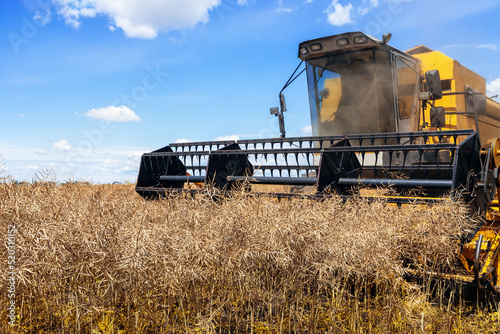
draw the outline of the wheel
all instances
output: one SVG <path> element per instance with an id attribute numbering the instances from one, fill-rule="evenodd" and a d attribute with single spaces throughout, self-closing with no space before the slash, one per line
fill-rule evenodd
<path id="1" fill-rule="evenodd" d="M 493 164 L 494 165 L 493 168 L 497 168 L 500 167 L 500 139 L 495 137 L 492 142 L 491 147 L 491 156 Z"/>

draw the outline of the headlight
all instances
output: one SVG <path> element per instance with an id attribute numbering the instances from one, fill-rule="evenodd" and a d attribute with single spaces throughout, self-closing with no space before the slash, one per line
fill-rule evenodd
<path id="1" fill-rule="evenodd" d="M 367 42 L 367 38 L 364 36 L 355 36 L 354 39 L 354 44 L 365 44 Z"/>
<path id="2" fill-rule="evenodd" d="M 314 43 L 316 44 L 311 44 L 310 47 L 312 51 L 318 51 L 322 49 L 322 45 L 319 43 Z"/>
<path id="3" fill-rule="evenodd" d="M 350 44 L 349 43 L 349 41 L 347 37 L 338 39 L 337 40 L 336 42 L 338 46 L 342 46 Z"/>

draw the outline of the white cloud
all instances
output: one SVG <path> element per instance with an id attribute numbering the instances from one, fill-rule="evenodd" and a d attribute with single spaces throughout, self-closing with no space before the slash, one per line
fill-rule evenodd
<path id="1" fill-rule="evenodd" d="M 238 5 L 242 6 L 244 5 L 248 5 L 248 0 L 237 0 Z"/>
<path id="2" fill-rule="evenodd" d="M 179 138 L 173 143 L 185 143 L 192 142 L 192 140 L 190 140 L 183 138 Z"/>
<path id="3" fill-rule="evenodd" d="M 491 44 L 454 44 L 450 45 L 447 45 L 442 48 L 468 48 L 487 49 L 493 51 L 497 50 L 499 48 L 497 45 Z"/>
<path id="4" fill-rule="evenodd" d="M 312 126 L 308 125 L 307 125 L 301 129 L 301 132 L 307 135 L 311 135 L 312 133 Z"/>
<path id="5" fill-rule="evenodd" d="M 372 9 L 378 7 L 378 0 L 363 0 L 363 4 L 364 4 L 368 2 L 370 3 L 367 6 L 358 8 L 358 10 L 361 15 L 365 15 L 366 14 Z"/>
<path id="6" fill-rule="evenodd" d="M 173 44 L 180 44 L 183 42 L 180 40 L 172 37 L 168 37 L 168 41 Z"/>
<path id="7" fill-rule="evenodd" d="M 35 21 L 38 25 L 43 26 L 51 22 L 51 12 L 47 10 L 43 16 L 39 10 L 33 17 L 34 23 Z"/>
<path id="8" fill-rule="evenodd" d="M 130 109 L 123 105 L 119 107 L 114 106 L 110 106 L 96 109 L 94 108 L 83 114 L 89 117 L 111 121 L 119 122 L 140 121 L 140 118 Z"/>
<path id="9" fill-rule="evenodd" d="M 152 151 L 152 147 L 127 147 L 119 146 L 101 147 L 93 150 L 91 154 L 82 152 L 74 146 L 69 152 L 56 149 L 57 145 L 68 150 L 69 144 L 65 140 L 61 140 L 46 149 L 13 145 L 7 145 L 0 143 L 1 160 L 4 159 L 5 170 L 17 180 L 24 180 L 31 181 L 39 171 L 49 169 L 57 180 L 61 182 L 70 179 L 97 182 L 129 181 L 135 182 L 140 164 L 140 158 L 143 153 Z M 48 153 L 42 157 L 34 152 L 43 150 Z"/>
<path id="10" fill-rule="evenodd" d="M 487 87 L 487 96 L 491 96 L 498 95 L 500 96 L 500 78 L 498 78 L 494 80 L 487 84 L 486 89 Z M 500 102 L 500 98 L 496 96 L 495 100 L 499 102 Z"/>
<path id="11" fill-rule="evenodd" d="M 350 3 L 344 6 L 338 3 L 339 0 L 333 0 L 329 7 L 326 11 L 329 23 L 335 26 L 341 26 L 347 24 L 352 23 L 351 16 L 351 10 L 353 9 L 353 5 Z"/>
<path id="12" fill-rule="evenodd" d="M 282 1 L 283 0 L 278 0 L 278 2 L 276 12 L 281 12 L 288 13 L 292 12 L 292 9 L 287 7 L 284 7 Z"/>
<path id="13" fill-rule="evenodd" d="M 205 23 L 209 21 L 209 11 L 213 9 L 221 4 L 221 0 L 183 0 L 181 4 L 178 0 L 165 0 L 161 1 L 153 0 L 123 0 L 119 1 L 113 0 L 53 0 L 59 7 L 58 13 L 64 18 L 66 23 L 78 29 L 81 18 L 92 18 L 99 14 L 107 16 L 110 20 L 110 27 L 114 27 L 121 28 L 128 37 L 150 39 L 156 37 L 159 32 L 164 32 L 181 29 L 191 28 L 200 23 Z M 246 0 L 237 0 L 240 5 L 248 3 Z"/>
<path id="14" fill-rule="evenodd" d="M 229 135 L 225 136 L 219 136 L 214 139 L 216 141 L 235 141 L 239 140 L 239 136 L 237 135 Z"/>
<path id="15" fill-rule="evenodd" d="M 52 145 L 54 149 L 59 152 L 69 152 L 72 148 L 72 146 L 65 140 L 61 140 L 58 142 L 56 142 Z"/>
<path id="16" fill-rule="evenodd" d="M 25 117 L 24 114 L 16 114 L 16 116 L 20 118 L 24 118 Z"/>
<path id="17" fill-rule="evenodd" d="M 474 46 L 477 48 L 481 48 L 482 49 L 484 48 L 489 49 L 493 51 L 497 50 L 498 48 L 498 46 L 497 45 L 489 44 L 482 44 Z"/>
<path id="18" fill-rule="evenodd" d="M 53 0 L 53 2 L 59 6 L 58 12 L 65 20 L 66 24 L 73 26 L 75 28 L 79 28 L 80 24 L 80 18 L 85 17 L 92 18 L 96 16 L 97 11 L 95 7 L 98 3 L 91 0 Z"/>

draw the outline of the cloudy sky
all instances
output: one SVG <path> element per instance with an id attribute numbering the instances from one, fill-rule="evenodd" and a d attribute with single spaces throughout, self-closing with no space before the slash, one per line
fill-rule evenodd
<path id="1" fill-rule="evenodd" d="M 500 3 L 496 0 L 469 1 L 457 0 L 270 0 L 12 0 L 0 2 L 0 112 L 1 116 L 0 151 L 5 173 L 19 180 L 30 180 L 38 173 L 48 170 L 59 182 L 70 179 L 96 182 L 135 181 L 141 154 L 180 140 L 208 140 L 224 138 L 247 138 L 279 136 L 277 119 L 269 114 L 269 108 L 278 105 L 278 93 L 298 63 L 297 46 L 301 41 L 349 31 L 363 31 L 376 37 L 390 31 L 393 35 L 391 45 L 403 50 L 422 44 L 449 55 L 486 78 L 489 95 L 500 94 Z M 286 116 L 287 136 L 302 136 L 310 131 L 305 77 L 301 77 L 286 90 L 288 112 Z"/>

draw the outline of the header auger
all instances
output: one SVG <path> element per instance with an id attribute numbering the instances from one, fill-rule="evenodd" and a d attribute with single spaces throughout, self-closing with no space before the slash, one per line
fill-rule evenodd
<path id="1" fill-rule="evenodd" d="M 270 196 L 287 197 L 297 196 L 296 186 L 308 186 L 308 196 L 319 197 L 335 192 L 344 197 L 373 195 L 373 191 L 363 192 L 364 188 L 392 187 L 391 195 L 384 194 L 388 202 L 405 203 L 436 201 L 446 195 L 465 200 L 470 206 L 471 215 L 481 215 L 485 223 L 464 245 L 460 258 L 464 266 L 475 278 L 477 286 L 488 286 L 500 293 L 499 177 L 500 154 L 500 104 L 486 96 L 486 83 L 485 79 L 443 54 L 421 45 L 404 52 L 388 45 L 390 33 L 380 40 L 360 32 L 351 32 L 303 42 L 299 46 L 299 58 L 305 63 L 313 136 L 291 138 L 285 137 L 284 114 L 286 107 L 282 90 L 280 94 L 280 108 L 272 108 L 270 113 L 279 117 L 281 137 L 269 139 L 175 143 L 142 156 L 136 191 L 149 199 L 170 192 L 204 192 L 209 185 L 223 192 L 234 190 L 240 183 L 251 191 L 262 190 L 262 185 L 283 185 L 284 191 L 265 193 Z M 296 79 L 292 76 L 284 88 Z"/>

